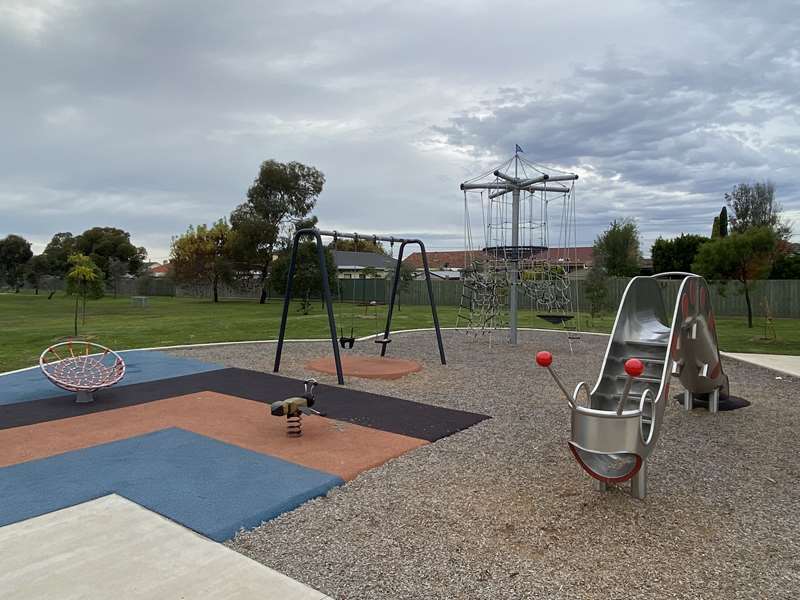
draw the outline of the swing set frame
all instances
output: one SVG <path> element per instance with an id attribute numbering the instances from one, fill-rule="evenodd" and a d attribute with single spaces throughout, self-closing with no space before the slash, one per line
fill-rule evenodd
<path id="1" fill-rule="evenodd" d="M 402 259 L 405 248 L 408 244 L 418 245 L 421 252 L 425 277 L 441 364 L 446 366 L 446 359 L 436 307 L 427 255 L 424 243 L 419 239 L 408 239 L 395 237 L 321 230 L 314 228 L 305 228 L 297 231 L 294 236 L 280 327 L 273 372 L 278 373 L 279 371 L 292 292 L 293 280 L 296 269 L 297 257 L 300 240 L 304 237 L 313 237 L 316 243 L 317 255 L 322 283 L 322 292 L 327 312 L 338 383 L 343 386 L 344 380 L 333 304 L 325 258 L 325 249 L 321 237 L 341 238 L 345 239 L 381 241 L 400 244 L 393 281 L 383 340 L 379 340 L 381 344 L 381 357 L 385 356 L 389 339 L 392 317 L 399 284 Z"/>

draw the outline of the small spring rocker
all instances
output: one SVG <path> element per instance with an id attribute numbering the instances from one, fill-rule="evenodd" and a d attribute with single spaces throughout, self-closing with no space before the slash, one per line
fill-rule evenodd
<path id="1" fill-rule="evenodd" d="M 304 381 L 304 394 L 299 397 L 292 397 L 272 403 L 270 411 L 272 416 L 285 416 L 287 420 L 287 435 L 290 437 L 298 437 L 302 436 L 302 414 L 310 415 L 325 416 L 324 414 L 312 408 L 315 401 L 315 395 L 314 390 L 318 383 L 315 379 L 311 378 Z"/>

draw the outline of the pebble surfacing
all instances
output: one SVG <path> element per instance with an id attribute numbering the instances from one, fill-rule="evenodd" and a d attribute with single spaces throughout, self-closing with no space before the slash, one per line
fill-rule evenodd
<path id="1" fill-rule="evenodd" d="M 227 542 L 231 548 L 339 600 L 352 599 L 684 598 L 689 599 L 800 598 L 798 445 L 800 380 L 755 366 L 723 358 L 733 394 L 753 401 L 751 407 L 712 415 L 702 408 L 685 413 L 675 401 L 669 403 L 659 442 L 649 462 L 648 498 L 635 500 L 622 488 L 599 494 L 568 452 L 569 416 L 565 401 L 545 370 L 534 366 L 535 351 L 552 350 L 555 368 L 570 389 L 580 380 L 596 381 L 608 338 L 584 334 L 571 355 L 564 332 L 521 332 L 518 347 L 483 338 L 473 341 L 462 332 L 444 331 L 448 366 L 439 365 L 433 332 L 395 334 L 388 354 L 423 361 L 425 370 L 394 381 L 348 379 L 348 387 L 489 415 L 493 418 L 390 461 L 308 503 Z M 272 371 L 275 343 L 176 350 L 171 353 L 243 368 Z M 330 342 L 293 342 L 285 344 L 281 374 L 298 378 L 311 377 L 335 385 L 335 377 L 306 371 L 305 361 L 331 352 Z M 373 342 L 363 341 L 347 352 L 375 354 Z M 682 391 L 674 378 L 673 392 Z"/>

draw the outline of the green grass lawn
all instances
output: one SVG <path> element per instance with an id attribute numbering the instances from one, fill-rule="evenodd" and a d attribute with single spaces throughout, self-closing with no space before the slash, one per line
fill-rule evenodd
<path id="1" fill-rule="evenodd" d="M 228 300 L 215 304 L 205 299 L 161 297 L 150 297 L 146 308 L 132 306 L 130 297 L 106 298 L 88 303 L 86 325 L 79 324 L 79 336 L 118 349 L 211 342 L 268 339 L 277 338 L 282 303 L 276 300 L 262 306 L 253 300 Z M 60 293 L 49 301 L 46 295 L 17 294 L 0 294 L 0 330 L 2 337 L 0 348 L 0 372 L 35 365 L 43 348 L 72 335 L 74 300 Z M 717 321 L 722 350 L 786 354 L 797 353 L 800 348 L 800 319 L 776 319 L 777 341 L 761 341 L 762 327 L 747 329 L 745 318 L 719 317 Z M 373 308 L 344 306 L 336 304 L 337 323 L 349 334 L 351 325 L 357 337 L 376 333 L 384 323 L 386 307 L 378 306 L 378 323 Z M 287 331 L 287 338 L 325 338 L 328 330 L 326 312 L 316 303 L 308 315 L 302 315 L 296 306 L 292 306 Z M 402 306 L 393 319 L 393 330 L 433 327 L 428 306 Z M 583 330 L 609 332 L 613 324 L 613 315 L 604 315 L 591 320 L 582 314 L 580 325 Z M 520 327 L 555 328 L 528 310 L 521 310 L 519 314 Z M 456 326 L 457 307 L 438 307 L 442 327 Z"/>

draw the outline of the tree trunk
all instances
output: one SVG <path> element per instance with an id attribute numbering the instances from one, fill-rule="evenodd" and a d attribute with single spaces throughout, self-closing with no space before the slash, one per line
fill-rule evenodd
<path id="1" fill-rule="evenodd" d="M 79 304 L 79 300 L 80 296 L 77 292 L 75 295 L 75 299 L 74 322 L 74 336 L 78 336 L 78 320 Z"/>
<path id="2" fill-rule="evenodd" d="M 218 292 L 218 279 L 215 277 L 213 281 L 212 288 L 213 286 L 213 301 L 214 303 L 218 303 L 219 299 Z"/>
<path id="3" fill-rule="evenodd" d="M 261 288 L 261 292 L 259 302 L 261 304 L 265 304 L 269 296 L 269 274 L 269 267 L 271 260 L 264 265 L 262 269 Z M 270 247 L 270 256 L 272 252 Z"/>
<path id="4" fill-rule="evenodd" d="M 83 292 L 82 321 L 82 325 L 85 325 L 86 315 L 86 308 L 88 291 L 85 287 Z"/>
<path id="5" fill-rule="evenodd" d="M 39 288 L 37 287 L 33 289 L 35 289 L 35 295 L 39 295 Z"/>
<path id="6" fill-rule="evenodd" d="M 747 308 L 748 328 L 753 328 L 752 308 L 750 295 L 749 290 L 749 286 L 746 282 L 742 282 L 744 287 L 744 292 L 746 303 Z"/>

